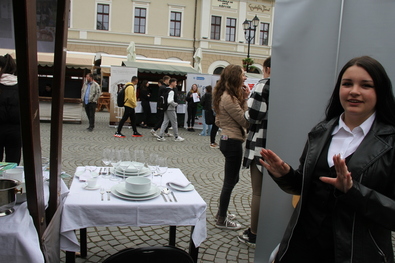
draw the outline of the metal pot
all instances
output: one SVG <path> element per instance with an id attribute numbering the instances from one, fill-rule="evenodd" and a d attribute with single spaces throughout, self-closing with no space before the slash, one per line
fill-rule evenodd
<path id="1" fill-rule="evenodd" d="M 16 187 L 20 185 L 21 183 L 20 181 L 12 179 L 0 179 L 0 217 L 8 215 L 13 213 L 14 211 L 13 207 L 14 207 L 16 200 L 16 191 L 17 193 Z"/>

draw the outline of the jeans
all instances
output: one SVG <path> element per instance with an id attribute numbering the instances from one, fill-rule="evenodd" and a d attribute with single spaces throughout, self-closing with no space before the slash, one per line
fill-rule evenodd
<path id="1" fill-rule="evenodd" d="M 197 105 L 194 103 L 190 105 L 188 102 L 187 110 L 188 114 L 187 125 L 188 127 L 192 127 L 193 128 L 195 123 L 195 119 L 197 111 Z"/>
<path id="2" fill-rule="evenodd" d="M 18 125 L 3 125 L 0 131 L 0 162 L 14 162 L 18 164 L 20 163 L 21 157 L 22 138 L 21 135 L 21 127 Z M 4 158 L 4 152 L 5 154 L 5 161 Z"/>
<path id="3" fill-rule="evenodd" d="M 131 124 L 133 131 L 133 132 L 137 132 L 136 125 L 135 109 L 130 107 L 124 106 L 124 114 L 120 122 L 119 121 L 117 132 L 120 133 L 122 129 L 124 124 L 129 117 L 130 119 Z"/>
<path id="4" fill-rule="evenodd" d="M 224 140 L 220 139 L 220 150 L 225 158 L 224 180 L 223 185 L 220 196 L 219 213 L 219 217 L 226 217 L 232 191 L 235 186 L 239 180 L 239 173 L 242 161 L 243 154 L 242 141 L 233 139 Z"/>
<path id="5" fill-rule="evenodd" d="M 219 129 L 219 128 L 215 123 L 211 125 L 213 126 L 212 127 L 210 133 L 210 143 L 215 143 L 215 141 L 216 135 Z"/>
<path id="6" fill-rule="evenodd" d="M 93 102 L 84 105 L 85 109 L 85 110 L 87 117 L 89 121 L 89 128 L 93 129 L 94 128 L 95 120 L 95 114 L 97 106 L 97 103 L 91 103 Z"/>

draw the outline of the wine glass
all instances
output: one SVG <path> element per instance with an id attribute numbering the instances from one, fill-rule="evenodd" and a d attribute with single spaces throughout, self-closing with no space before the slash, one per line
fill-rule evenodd
<path id="1" fill-rule="evenodd" d="M 110 162 L 113 167 L 113 174 L 112 172 L 110 180 L 114 181 L 118 181 L 119 179 L 116 174 L 120 161 L 120 156 L 116 150 L 111 150 L 110 158 Z"/>
<path id="2" fill-rule="evenodd" d="M 131 160 L 131 158 L 129 150 L 119 150 L 117 153 L 119 157 L 120 162 L 119 163 L 119 167 L 122 169 L 123 173 L 123 181 L 127 180 L 126 179 L 126 175 L 125 174 L 127 168 L 128 170 L 129 166 L 133 165 L 130 160 Z"/>
<path id="3" fill-rule="evenodd" d="M 153 176 L 156 175 L 157 175 L 158 163 L 158 154 L 154 153 L 150 153 L 149 157 L 148 166 L 149 170 L 150 168 L 151 174 L 151 181 L 153 181 Z"/>
<path id="4" fill-rule="evenodd" d="M 145 157 L 144 150 L 135 150 L 134 153 L 134 161 L 135 159 L 134 165 L 136 168 L 138 172 L 138 176 L 140 176 L 141 169 L 145 166 L 146 161 Z"/>
<path id="5" fill-rule="evenodd" d="M 167 158 L 165 157 L 158 157 L 158 173 L 161 178 L 160 181 L 160 186 L 161 186 L 165 187 L 162 184 L 162 179 L 163 175 L 167 172 L 168 167 L 167 162 Z"/>
<path id="6" fill-rule="evenodd" d="M 102 161 L 106 167 L 107 166 L 111 163 L 111 157 L 112 151 L 110 150 L 112 149 L 107 148 L 103 149 L 102 157 Z M 103 178 L 107 178 L 109 177 L 108 174 L 110 173 L 103 172 L 102 176 Z"/>

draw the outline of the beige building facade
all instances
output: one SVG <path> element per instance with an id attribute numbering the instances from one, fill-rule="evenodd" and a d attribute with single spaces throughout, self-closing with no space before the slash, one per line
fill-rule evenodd
<path id="1" fill-rule="evenodd" d="M 95 53 L 100 53 L 127 56 L 126 50 L 132 40 L 135 44 L 137 58 L 150 58 L 189 61 L 193 67 L 194 55 L 199 47 L 201 52 L 201 65 L 202 73 L 212 74 L 217 73 L 228 64 L 242 64 L 242 59 L 246 58 L 248 50 L 243 23 L 245 19 L 252 20 L 255 16 L 260 20 L 255 32 L 255 38 L 251 41 L 250 50 L 250 57 L 255 61 L 254 65 L 258 71 L 262 73 L 262 63 L 271 53 L 272 32 L 274 7 L 274 0 L 173 0 L 169 1 L 161 0 L 71 0 L 67 49 L 73 51 Z"/>

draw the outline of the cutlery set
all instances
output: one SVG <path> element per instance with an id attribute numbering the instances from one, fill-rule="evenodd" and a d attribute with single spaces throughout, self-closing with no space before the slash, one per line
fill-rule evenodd
<path id="1" fill-rule="evenodd" d="M 173 196 L 174 202 L 178 202 L 177 198 L 175 196 L 173 191 L 172 191 L 168 188 L 164 188 L 161 192 L 161 194 L 165 202 L 169 202 L 167 201 L 168 199 L 170 203 L 171 202 L 173 202 L 173 201 L 169 195 L 171 194 Z M 166 197 L 167 195 L 167 199 Z"/>
<path id="2" fill-rule="evenodd" d="M 100 190 L 101 197 L 101 201 L 104 201 L 104 194 L 107 193 L 107 200 L 110 201 L 111 190 L 104 190 L 106 189 L 102 187 Z"/>

